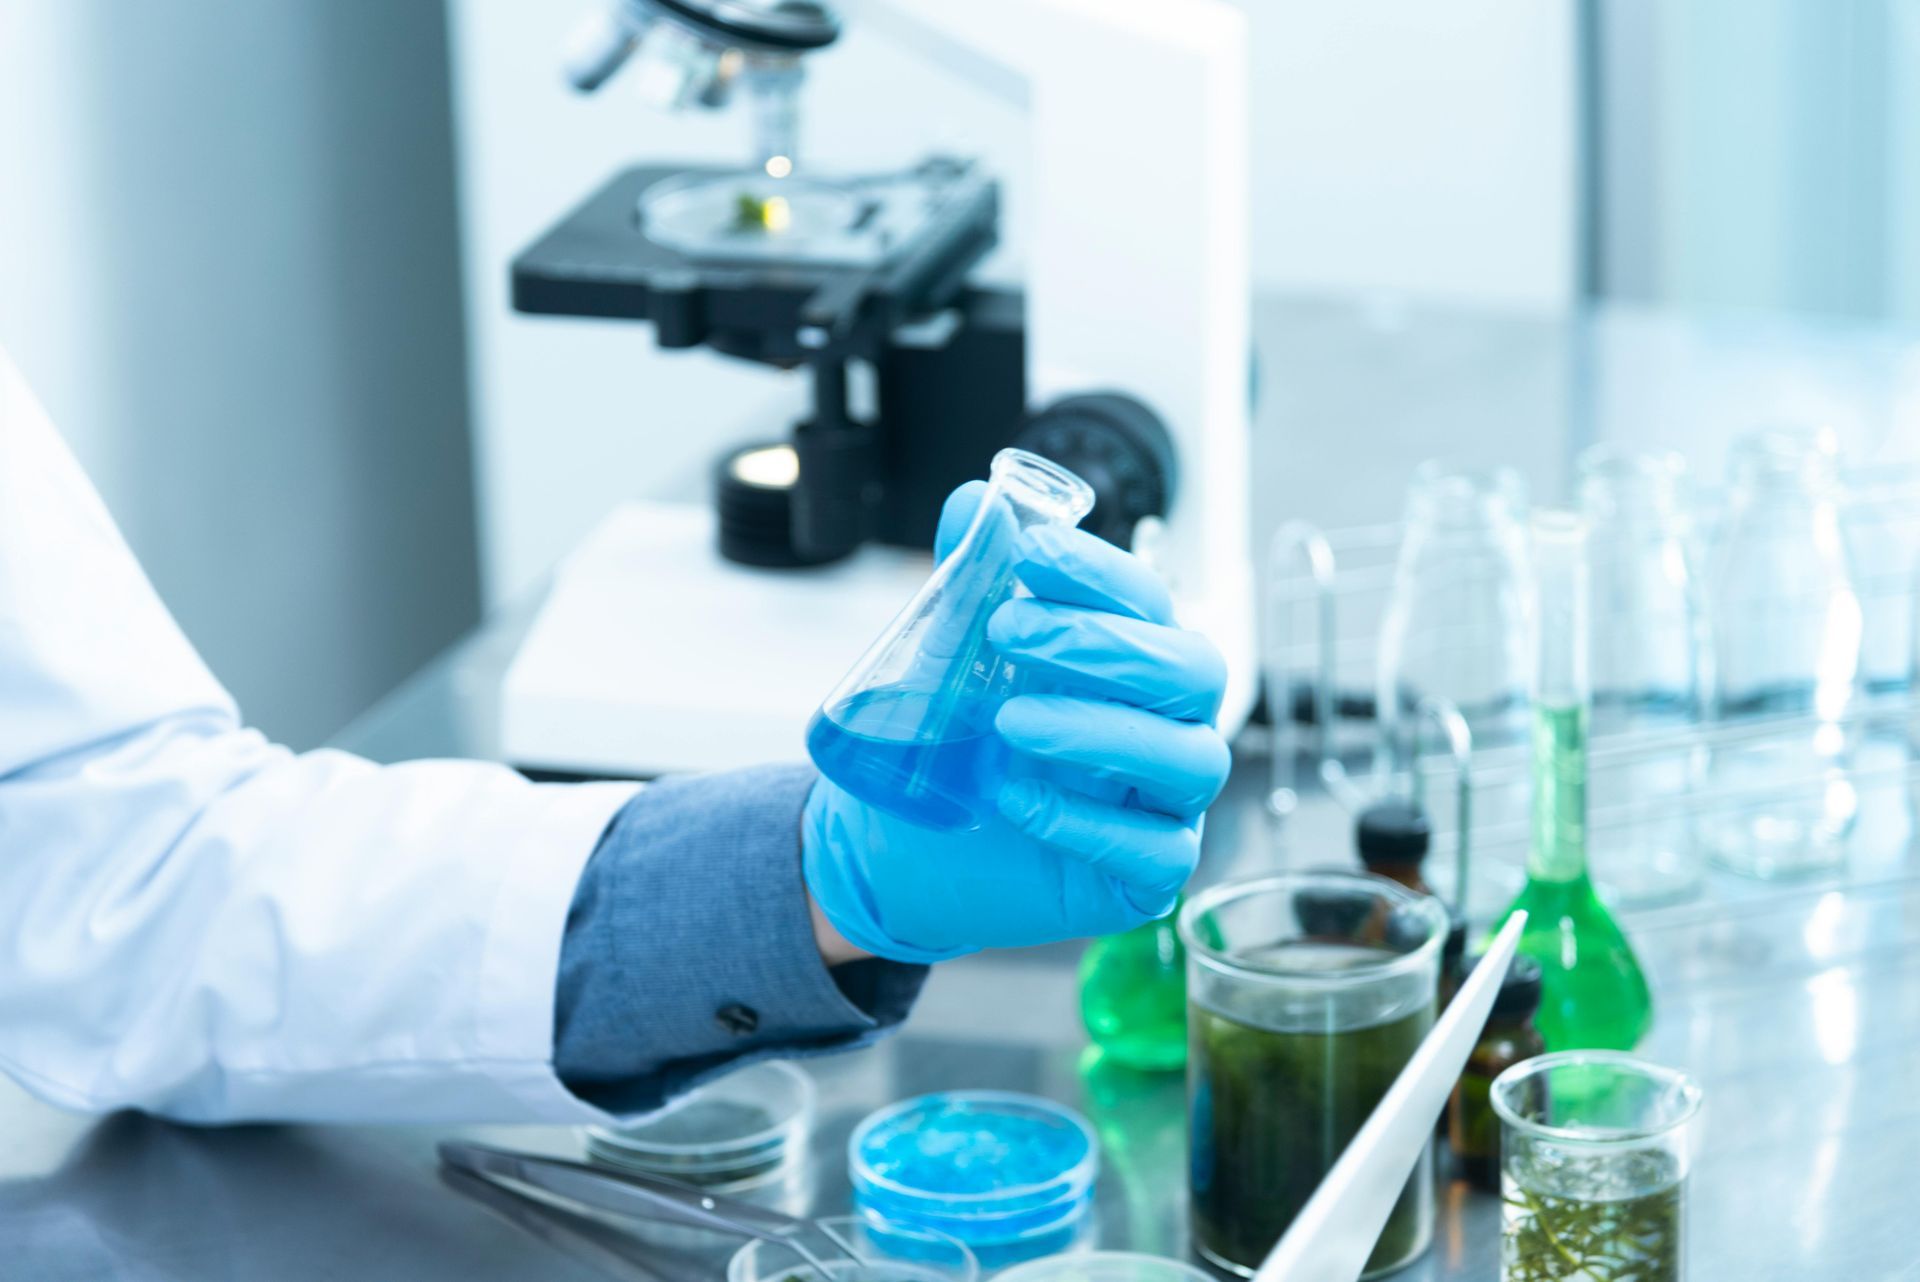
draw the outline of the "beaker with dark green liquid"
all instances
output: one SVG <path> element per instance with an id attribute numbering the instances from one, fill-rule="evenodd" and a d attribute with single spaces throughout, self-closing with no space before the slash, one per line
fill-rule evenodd
<path id="1" fill-rule="evenodd" d="M 1573 513 L 1542 511 L 1531 522 L 1539 660 L 1534 680 L 1532 751 L 1532 833 L 1525 886 L 1502 919 L 1523 908 L 1529 916 L 1518 950 L 1538 962 L 1543 970 L 1542 1000 L 1534 1022 L 1550 1050 L 1633 1048 L 1652 1025 L 1652 998 L 1644 974 L 1623 931 L 1598 897 L 1587 870 L 1587 741 L 1591 687 L 1588 669 L 1588 599 L 1584 520 Z"/>
<path id="2" fill-rule="evenodd" d="M 1200 1255 L 1218 1267 L 1251 1277 L 1407 1063 L 1434 1020 L 1441 948 L 1448 926 L 1440 902 L 1373 875 L 1331 872 L 1286 874 L 1220 885 L 1192 899 L 1180 915 L 1180 932 L 1188 953 L 1190 1185 L 1193 1238 Z M 1433 1234 L 1433 1190 L 1429 1155 L 1409 1178 L 1368 1261 L 1366 1278 L 1398 1269 L 1425 1252 Z"/>

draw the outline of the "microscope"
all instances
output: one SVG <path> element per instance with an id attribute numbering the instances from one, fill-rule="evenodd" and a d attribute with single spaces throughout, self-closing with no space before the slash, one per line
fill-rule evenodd
<path id="1" fill-rule="evenodd" d="M 1052 458 L 1090 482 L 1097 502 L 1083 526 L 1150 559 L 1172 584 L 1184 623 L 1210 634 L 1230 660 L 1229 730 L 1245 717 L 1254 683 L 1251 551 L 1246 521 L 1248 352 L 1247 125 L 1243 19 L 1221 0 L 879 0 L 835 10 L 813 0 L 613 0 L 577 40 L 567 79 L 587 93 L 624 71 L 664 108 L 721 110 L 742 96 L 751 104 L 754 150 L 745 165 L 639 165 L 615 174 L 513 261 L 512 304 L 519 313 L 646 322 L 661 349 L 705 348 L 733 359 L 804 373 L 812 404 L 786 437 L 733 452 L 717 462 L 711 514 L 617 512 L 567 561 L 508 674 L 501 707 L 502 750 L 520 765 L 581 773 L 632 774 L 730 766 L 793 756 L 812 708 L 923 578 L 942 499 L 1009 444 Z M 841 38 L 843 12 L 905 46 L 1024 94 L 1033 180 L 1020 288 L 981 285 L 974 271 L 1001 238 L 1002 191 L 977 160 L 936 154 L 898 172 L 817 175 L 801 162 L 799 131 L 808 58 Z M 650 609 L 666 592 L 682 609 Z"/>

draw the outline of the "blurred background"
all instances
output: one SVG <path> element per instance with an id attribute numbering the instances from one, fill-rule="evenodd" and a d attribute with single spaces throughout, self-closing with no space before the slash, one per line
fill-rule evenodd
<path id="1" fill-rule="evenodd" d="M 621 80 L 593 98 L 566 89 L 556 68 L 584 4 L 499 0 L 0 0 L 0 340 L 41 393 L 183 625 L 257 725 L 299 747 L 319 742 L 483 616 L 534 591 L 552 564 L 623 498 L 695 494 L 722 446 L 782 430 L 806 397 L 800 379 L 700 352 L 660 354 L 645 327 L 514 317 L 506 306 L 507 261 L 561 211 L 623 163 L 740 155 L 743 117 L 657 115 Z M 1253 37 L 1254 265 L 1258 295 L 1326 309 L 1327 324 L 1389 334 L 1433 316 L 1469 315 L 1490 334 L 1595 315 L 1656 355 L 1676 343 L 1667 317 L 1712 317 L 1765 345 L 1782 327 L 1840 335 L 1849 351 L 1898 350 L 1920 321 L 1920 0 L 1244 0 Z M 904 162 L 942 144 L 1018 166 L 1019 111 L 925 69 L 858 24 L 813 66 L 806 129 L 808 159 L 853 167 Z M 1466 347 L 1437 380 L 1417 423 L 1353 413 L 1390 456 L 1441 452 L 1450 423 L 1511 416 L 1517 437 L 1561 399 L 1564 352 L 1506 366 L 1509 347 Z M 1600 393 L 1633 430 L 1659 441 L 1682 426 L 1688 395 L 1650 396 L 1639 382 Z M 1351 404 L 1350 389 L 1313 389 L 1314 361 L 1259 352 L 1267 382 L 1306 405 Z M 1920 378 L 1896 360 L 1848 375 L 1891 404 Z M 1885 416 L 1852 426 L 1856 451 L 1898 448 Z M 1818 380 L 1780 392 L 1812 413 L 1831 408 Z M 1017 242 L 996 269 L 1018 273 Z M 1403 467 L 1379 491 L 1398 498 Z"/>

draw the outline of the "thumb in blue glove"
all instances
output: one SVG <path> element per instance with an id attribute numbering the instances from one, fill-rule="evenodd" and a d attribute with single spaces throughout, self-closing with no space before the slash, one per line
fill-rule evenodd
<path id="1" fill-rule="evenodd" d="M 1202 815 L 1225 783 L 1230 754 L 1213 725 L 1225 685 L 1224 663 L 1209 641 L 1176 625 L 1165 586 L 1138 559 L 1081 530 L 1039 527 L 1017 535 L 1015 571 L 1033 595 L 1004 602 L 989 619 L 988 641 L 1039 693 L 1015 695 L 1000 706 L 993 725 L 1012 757 L 991 821 L 971 832 L 948 832 L 920 827 L 866 804 L 825 778 L 811 792 L 803 823 L 803 862 L 809 890 L 828 921 L 853 945 L 876 955 L 913 963 L 941 960 L 985 948 L 1024 946 L 1125 930 L 1168 911 L 1198 860 Z M 954 493 L 943 512 L 937 552 L 949 552 L 970 521 L 985 485 L 976 481 Z"/>

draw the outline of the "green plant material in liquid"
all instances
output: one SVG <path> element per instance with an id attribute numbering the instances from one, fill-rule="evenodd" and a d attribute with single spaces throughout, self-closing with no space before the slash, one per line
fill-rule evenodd
<path id="1" fill-rule="evenodd" d="M 1657 1152 L 1634 1155 L 1623 1170 L 1621 1157 L 1578 1159 L 1561 1164 L 1536 1185 L 1531 1172 L 1507 1172 L 1503 1179 L 1502 1282 L 1678 1282 L 1683 1273 L 1684 1252 L 1683 1223 L 1684 1180 L 1674 1178 L 1671 1158 Z M 1619 1197 L 1585 1197 L 1571 1195 L 1583 1180 L 1602 1193 L 1612 1184 L 1652 1190 Z"/>
<path id="2" fill-rule="evenodd" d="M 1173 1071 L 1185 1065 L 1187 1052 L 1185 953 L 1171 916 L 1095 942 L 1084 952 L 1079 973 L 1081 1014 L 1090 1037 L 1109 1057 L 1126 1067 L 1144 1071 Z"/>
<path id="3" fill-rule="evenodd" d="M 1652 997 L 1643 973 L 1623 932 L 1596 894 L 1588 874 L 1586 847 L 1587 714 L 1585 706 L 1536 704 L 1533 738 L 1533 836 L 1525 887 L 1501 919 L 1523 908 L 1530 916 L 1518 948 L 1543 968 L 1543 1000 L 1535 1022 L 1549 1049 L 1632 1049 L 1652 1023 Z"/>
<path id="4" fill-rule="evenodd" d="M 1192 1214 L 1195 1241 L 1209 1256 L 1251 1269 L 1259 1265 L 1397 1077 L 1432 1024 L 1433 1011 L 1427 1006 L 1387 1023 L 1341 1031 L 1285 1031 L 1255 1026 L 1197 1006 L 1193 1012 L 1189 1065 Z M 1366 1266 L 1369 1275 L 1403 1264 L 1418 1254 L 1431 1191 L 1428 1163 L 1421 1162 L 1397 1202 Z M 1349 965 L 1373 964 L 1392 953 L 1349 945 L 1295 944 L 1287 949 L 1339 950 L 1352 955 Z"/>

